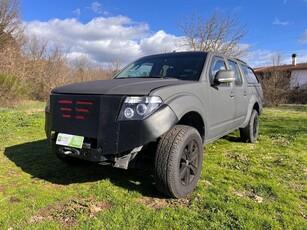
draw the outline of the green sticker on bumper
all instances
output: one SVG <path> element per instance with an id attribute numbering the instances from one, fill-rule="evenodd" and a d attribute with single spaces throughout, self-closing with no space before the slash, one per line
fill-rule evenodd
<path id="1" fill-rule="evenodd" d="M 67 146 L 77 148 L 82 148 L 83 143 L 84 139 L 84 137 L 82 136 L 71 135 L 69 134 L 59 133 L 57 137 L 56 144 L 59 145 Z"/>

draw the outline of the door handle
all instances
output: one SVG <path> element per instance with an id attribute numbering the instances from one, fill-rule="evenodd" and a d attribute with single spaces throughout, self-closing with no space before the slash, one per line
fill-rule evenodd
<path id="1" fill-rule="evenodd" d="M 232 91 L 230 94 L 230 97 L 234 97 L 234 93 Z"/>

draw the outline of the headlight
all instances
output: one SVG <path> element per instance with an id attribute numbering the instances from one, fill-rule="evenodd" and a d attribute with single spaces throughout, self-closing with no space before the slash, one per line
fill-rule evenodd
<path id="1" fill-rule="evenodd" d="M 161 98 L 157 96 L 144 96 L 140 97 L 136 96 L 129 96 L 127 97 L 126 97 L 124 102 L 121 108 L 118 119 L 119 121 L 130 120 L 141 120 L 147 117 L 151 114 L 163 104 L 163 102 Z"/>

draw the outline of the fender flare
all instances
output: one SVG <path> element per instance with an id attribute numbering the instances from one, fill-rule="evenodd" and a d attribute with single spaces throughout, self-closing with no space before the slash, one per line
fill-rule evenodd
<path id="1" fill-rule="evenodd" d="M 200 99 L 195 96 L 195 95 L 187 93 L 180 93 L 182 94 L 177 94 L 167 99 L 165 102 L 174 112 L 177 116 L 179 121 L 187 114 L 193 112 L 197 113 L 201 118 L 203 122 L 204 126 L 204 132 L 206 135 L 207 131 L 207 127 L 206 110 Z"/>
<path id="2" fill-rule="evenodd" d="M 259 103 L 254 95 L 253 94 L 249 102 L 248 106 L 247 115 L 244 122 L 240 128 L 243 128 L 247 126 L 249 121 L 254 107 L 256 103 L 259 105 Z"/>

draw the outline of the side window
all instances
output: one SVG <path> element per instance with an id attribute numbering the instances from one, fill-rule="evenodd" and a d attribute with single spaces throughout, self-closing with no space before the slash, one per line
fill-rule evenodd
<path id="1" fill-rule="evenodd" d="M 242 77 L 237 63 L 233 61 L 229 60 L 228 61 L 231 71 L 232 69 L 235 73 L 235 85 L 237 86 L 241 86 L 243 82 L 242 81 Z"/>
<path id="2" fill-rule="evenodd" d="M 214 59 L 213 59 L 210 71 L 210 82 L 213 82 L 216 74 L 219 70 L 224 70 L 226 69 L 226 65 L 224 59 L 220 57 L 214 57 Z"/>
<path id="3" fill-rule="evenodd" d="M 255 84 L 259 83 L 259 82 L 257 78 L 251 68 L 247 67 L 249 66 L 242 65 L 242 68 L 245 75 L 246 79 L 249 84 Z"/>

